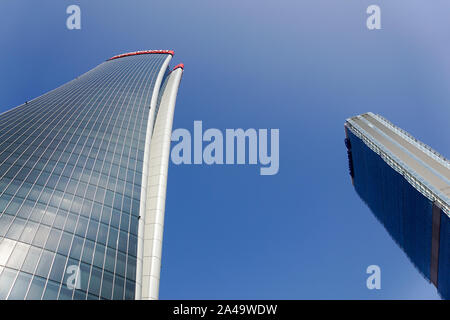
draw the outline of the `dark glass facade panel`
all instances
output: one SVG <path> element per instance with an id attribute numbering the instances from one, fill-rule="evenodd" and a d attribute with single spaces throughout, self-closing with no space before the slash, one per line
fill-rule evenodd
<path id="1" fill-rule="evenodd" d="M 0 299 L 133 299 L 135 294 L 138 221 L 145 141 L 150 103 L 157 76 L 168 54 L 145 54 L 108 61 L 65 85 L 0 115 Z M 81 288 L 74 290 L 67 286 L 71 274 L 68 269 L 76 265 L 81 271 Z"/>

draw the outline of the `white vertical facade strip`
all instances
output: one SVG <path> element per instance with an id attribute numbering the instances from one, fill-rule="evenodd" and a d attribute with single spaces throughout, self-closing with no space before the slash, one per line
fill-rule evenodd
<path id="1" fill-rule="evenodd" d="M 170 150 L 171 135 L 174 112 L 177 93 L 183 70 L 182 68 L 177 68 L 168 75 L 167 84 L 161 98 L 158 114 L 157 113 L 152 139 L 150 145 L 149 175 L 146 188 L 147 189 L 146 200 L 147 205 L 145 215 L 143 259 L 142 282 L 142 290 L 141 299 L 150 300 L 158 299 L 159 295 L 159 286 L 161 263 L 163 232 L 167 181 Z"/>
<path id="2" fill-rule="evenodd" d="M 137 253 L 136 270 L 136 278 L 135 299 L 139 300 L 143 298 L 141 297 L 142 289 L 143 262 L 144 250 L 144 231 L 145 219 L 147 208 L 147 182 L 149 174 L 150 148 L 151 143 L 156 106 L 163 78 L 172 57 L 169 53 L 158 74 L 154 87 L 150 103 L 150 108 L 146 132 L 144 152 L 142 177 L 140 203 L 139 214 L 140 217 L 138 225 Z"/>

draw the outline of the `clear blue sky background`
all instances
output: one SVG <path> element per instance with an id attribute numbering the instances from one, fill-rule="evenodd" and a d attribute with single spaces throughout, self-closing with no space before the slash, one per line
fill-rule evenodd
<path id="1" fill-rule="evenodd" d="M 57 87 L 94 67 L 112 55 L 130 51 L 149 49 L 174 49 L 175 55 L 172 65 L 183 61 L 186 67 L 178 97 L 174 128 L 193 128 L 193 120 L 202 120 L 204 128 L 280 128 L 280 172 L 274 176 L 259 176 L 259 166 L 170 165 L 169 174 L 160 299 L 418 299 L 437 299 L 436 290 L 418 272 L 358 197 L 348 175 L 343 123 L 347 117 L 369 111 L 381 114 L 448 157 L 450 148 L 450 42 L 449 1 L 445 0 L 363 0 L 197 1 L 125 1 L 1 0 L 0 8 L 0 113 Z M 366 9 L 371 3 L 380 5 L 382 12 L 382 31 L 368 31 L 365 25 Z M 82 29 L 74 32 L 66 29 L 66 7 L 71 4 L 80 4 L 82 12 Z M 372 264 L 380 265 L 382 273 L 382 289 L 378 291 L 366 289 L 366 267 Z"/>

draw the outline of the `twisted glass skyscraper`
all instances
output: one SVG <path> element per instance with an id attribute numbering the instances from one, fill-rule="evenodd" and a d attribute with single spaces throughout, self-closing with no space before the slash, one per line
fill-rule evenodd
<path id="1" fill-rule="evenodd" d="M 376 216 L 422 274 L 435 285 L 443 298 L 450 300 L 450 162 L 443 156 L 380 116 L 372 113 L 368 113 L 347 119 L 345 126 L 350 172 L 355 189 Z"/>
<path id="2" fill-rule="evenodd" d="M 165 50 L 154 50 L 128 53 L 113 57 L 69 83 L 0 115 L 0 299 L 158 299 L 158 294 L 166 184 L 172 122 L 176 97 L 183 70 L 182 64 L 170 70 L 168 66 L 174 52 Z"/>

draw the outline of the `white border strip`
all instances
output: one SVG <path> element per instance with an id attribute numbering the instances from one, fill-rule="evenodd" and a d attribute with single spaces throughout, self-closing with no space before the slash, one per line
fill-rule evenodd
<path id="1" fill-rule="evenodd" d="M 145 143 L 141 187 L 140 206 L 139 213 L 140 217 L 138 225 L 137 257 L 136 268 L 136 277 L 135 300 L 141 300 L 142 287 L 143 261 L 144 233 L 145 215 L 147 206 L 146 202 L 147 188 L 146 190 L 149 171 L 150 148 L 152 132 L 153 132 L 153 126 L 155 115 L 155 110 L 163 78 L 172 57 L 169 53 L 159 72 L 154 86 L 151 100 L 148 120 L 147 125 Z"/>
<path id="2" fill-rule="evenodd" d="M 147 205 L 145 215 L 143 259 L 142 286 L 142 292 L 141 299 L 152 300 L 158 299 L 159 295 L 159 287 L 161 264 L 166 192 L 170 151 L 171 136 L 174 112 L 177 94 L 183 70 L 180 68 L 171 72 L 166 80 L 167 84 L 162 95 L 153 133 L 150 148 L 149 171 L 149 177 L 147 183 L 147 188 L 146 201 Z"/>

